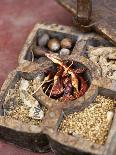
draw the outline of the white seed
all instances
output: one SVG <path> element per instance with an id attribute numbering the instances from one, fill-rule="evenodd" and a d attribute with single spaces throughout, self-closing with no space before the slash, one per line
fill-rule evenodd
<path id="1" fill-rule="evenodd" d="M 70 50 L 65 48 L 62 48 L 60 51 L 60 56 L 70 55 Z"/>

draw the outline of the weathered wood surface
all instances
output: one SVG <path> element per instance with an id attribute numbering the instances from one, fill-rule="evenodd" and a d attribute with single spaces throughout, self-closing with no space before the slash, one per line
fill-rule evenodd
<path id="1" fill-rule="evenodd" d="M 89 24 L 91 20 L 92 7 L 92 3 L 91 0 L 78 0 L 77 3 L 77 14 L 76 18 L 77 18 L 79 24 L 80 22 L 80 24 L 85 26 L 89 25 Z"/>
<path id="2" fill-rule="evenodd" d="M 103 36 L 107 38 L 109 40 L 111 40 L 114 44 L 115 46 L 116 44 L 116 1 L 114 0 L 109 0 L 111 1 L 106 0 L 102 0 L 98 1 L 99 0 L 93 0 L 92 3 L 92 10 L 91 21 L 90 25 L 92 25 L 92 27 L 95 31 L 99 33 Z M 77 4 L 77 0 L 55 0 L 58 2 L 68 10 L 75 16 L 77 15 L 77 7 L 76 2 Z M 85 28 L 87 28 L 86 26 Z"/>
<path id="3" fill-rule="evenodd" d="M 65 59 L 72 59 L 81 63 L 88 67 L 91 73 L 92 79 L 91 84 L 85 95 L 73 101 L 65 102 L 59 102 L 56 100 L 50 98 L 43 93 L 42 87 L 36 94 L 36 96 L 39 96 L 39 101 L 49 109 L 43 120 L 41 125 L 37 126 L 30 124 L 26 124 L 17 120 L 11 119 L 4 117 L 2 113 L 3 109 L 1 105 L 0 128 L 0 138 L 13 143 L 20 146 L 31 150 L 37 152 L 47 152 L 51 148 L 56 152 L 62 155 L 76 155 L 77 153 L 85 155 L 93 155 L 91 154 L 99 155 L 103 155 L 104 151 L 111 146 L 110 143 L 116 130 L 116 114 L 115 114 L 112 126 L 108 136 L 108 139 L 105 145 L 101 145 L 95 144 L 86 140 L 80 136 L 74 137 L 70 135 L 65 135 L 58 132 L 58 125 L 61 121 L 64 114 L 65 116 L 65 108 L 71 112 L 73 112 L 76 108 L 78 112 L 79 110 L 87 106 L 92 103 L 92 102 L 96 97 L 99 94 L 111 97 L 112 99 L 116 99 L 116 81 L 101 77 L 99 70 L 93 63 L 84 57 L 80 56 L 80 51 L 84 49 L 85 45 L 78 42 L 77 41 L 71 55 L 64 58 Z M 32 32 L 26 42 L 19 58 L 20 66 L 14 71 L 10 75 L 1 88 L 0 99 L 1 104 L 3 105 L 6 94 L 11 85 L 15 84 L 19 78 L 19 74 L 24 77 L 24 75 L 28 78 L 33 76 L 37 72 L 45 67 L 45 64 L 41 64 L 29 61 L 28 59 L 26 60 L 24 56 L 28 54 L 29 48 L 35 41 L 39 29 L 41 24 L 37 24 Z M 46 27 L 53 30 L 61 35 L 65 33 L 68 35 L 76 35 L 85 41 L 89 38 L 97 38 L 101 39 L 102 38 L 95 34 L 89 34 L 77 33 L 77 31 L 71 28 L 62 26 L 54 25 L 50 26 L 44 25 L 40 28 L 46 29 Z M 18 139 L 16 138 L 18 134 Z M 113 155 L 115 154 L 110 154 Z"/>

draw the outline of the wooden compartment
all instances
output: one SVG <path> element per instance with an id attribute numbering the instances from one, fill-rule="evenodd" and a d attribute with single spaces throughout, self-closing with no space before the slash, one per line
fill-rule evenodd
<path id="1" fill-rule="evenodd" d="M 37 126 L 32 120 L 36 121 L 35 120 L 30 118 L 27 122 L 26 122 L 20 118 L 23 117 L 24 113 L 21 117 L 21 111 L 20 109 L 20 113 L 18 113 L 18 109 L 13 115 L 15 116 L 12 116 L 7 114 L 9 111 L 10 110 L 10 112 L 14 111 L 17 107 L 23 107 L 22 103 L 18 105 L 17 104 L 16 99 L 17 101 L 17 96 L 9 96 L 12 94 L 8 93 L 12 90 L 12 92 L 16 90 L 14 90 L 16 84 L 23 78 L 30 81 L 31 80 L 37 75 L 37 72 L 32 74 L 24 73 L 16 70 L 9 74 L 8 78 L 5 82 L 1 89 L 0 98 L 1 107 L 0 109 L 1 113 L 0 120 L 0 138 L 15 144 L 21 147 L 31 150 L 35 152 L 47 152 L 50 150 L 49 145 L 49 143 L 46 135 L 42 133 L 42 122 Z M 7 94 L 9 98 L 9 99 L 6 103 L 6 99 L 5 101 Z M 23 114 L 24 109 L 22 109 L 23 110 L 22 112 Z M 12 106 L 12 110 L 9 109 L 11 108 Z M 19 120 L 18 118 L 19 116 Z"/>
<path id="2" fill-rule="evenodd" d="M 72 49 L 73 49 L 75 44 L 78 39 L 78 33 L 81 37 L 82 34 L 79 32 L 78 32 L 73 28 L 71 28 L 67 26 L 65 26 L 54 24 L 48 25 L 50 24 L 36 24 L 34 28 L 27 39 L 27 40 L 23 48 L 19 57 L 19 64 L 21 64 L 28 61 L 32 61 L 32 56 L 31 49 L 33 46 L 38 47 L 39 47 L 38 42 L 38 38 L 42 36 L 45 33 L 47 33 L 51 39 L 54 38 L 61 40 L 66 37 L 71 39 L 73 43 L 73 45 Z M 42 49 L 40 46 L 40 51 L 41 49 L 45 51 L 47 50 L 47 51 L 49 50 L 47 46 Z M 37 57 L 34 54 L 34 59 L 35 58 Z M 35 63 L 35 59 L 34 60 Z"/>
<path id="3" fill-rule="evenodd" d="M 111 79 L 112 79 L 116 80 L 116 57 L 115 55 L 116 51 L 116 47 L 112 45 L 105 41 L 105 42 L 102 40 L 101 44 L 100 41 L 94 38 L 91 38 L 85 41 L 85 42 L 82 40 L 79 41 L 76 46 L 77 46 L 78 51 L 79 55 L 82 56 L 86 57 L 88 59 L 93 62 L 96 66 L 100 67 L 101 76 L 104 77 Z M 81 48 L 78 49 L 78 47 L 79 47 Z M 99 45 L 101 46 L 98 46 Z"/>
<path id="4" fill-rule="evenodd" d="M 69 155 L 83 154 L 88 154 L 86 155 L 92 154 L 99 155 L 108 154 L 110 151 L 112 155 L 116 154 L 115 153 L 115 144 L 113 144 L 115 134 L 116 126 L 115 128 L 116 120 L 116 115 L 115 111 L 116 105 L 116 91 L 113 91 L 109 89 L 98 87 L 98 91 L 96 91 L 96 92 L 89 102 L 86 102 L 85 106 L 84 106 L 80 108 L 78 106 L 76 107 L 65 108 L 61 111 L 60 116 L 54 128 L 54 133 L 52 129 L 45 132 L 49 134 L 50 143 L 54 152 L 57 154 L 65 155 L 65 154 Z M 81 112 L 83 113 L 83 111 L 89 107 L 91 109 L 87 110 L 90 112 L 93 107 L 95 108 L 95 105 L 93 104 L 92 104 L 98 95 L 103 96 L 106 98 L 110 98 L 114 103 L 113 110 L 111 107 L 111 113 L 108 111 L 106 116 L 109 122 L 108 130 L 107 133 L 107 137 L 103 144 L 101 144 L 93 142 L 90 140 L 83 137 L 82 132 L 83 129 L 80 130 L 78 129 L 80 132 L 81 133 L 73 133 L 73 127 L 71 128 L 70 122 L 75 123 L 70 120 L 74 117 L 75 112 L 77 115 Z M 63 121 L 65 119 L 65 123 L 63 124 L 66 125 L 66 120 L 65 118 L 69 115 L 70 115 L 69 121 L 71 121 L 67 124 L 67 128 L 69 133 L 62 133 L 59 129 L 60 126 Z M 94 137 L 93 138 L 94 140 L 96 135 L 98 136 L 96 139 L 99 140 L 100 139 L 100 141 L 103 134 L 105 137 L 104 133 L 100 133 L 102 134 L 100 138 L 99 136 L 100 132 L 100 130 L 98 130 L 95 135 L 94 130 L 93 133 Z M 99 120 L 98 123 L 98 125 L 97 122 L 92 124 L 96 125 L 95 126 L 95 130 L 97 128 L 97 124 L 102 131 L 104 129 L 106 129 L 105 126 L 101 126 L 104 124 L 102 124 L 99 126 Z M 89 118 L 87 122 L 86 123 L 92 120 L 92 119 L 95 121 L 97 118 L 101 117 L 99 115 L 94 117 L 97 117 L 96 118 L 95 120 L 93 119 L 95 118 Z M 91 125 L 90 131 L 86 131 L 85 134 L 88 133 L 92 132 L 92 127 Z M 88 129 L 88 124 L 84 125 L 85 129 Z M 82 122 L 77 120 L 77 126 L 79 126 L 78 123 Z M 99 108 L 99 101 L 96 105 L 96 108 L 98 106 Z M 65 125 L 65 130 L 63 131 L 67 131 Z M 95 114 L 92 115 L 97 115 L 95 111 Z M 103 109 L 103 107 L 100 109 L 102 109 L 101 112 Z M 110 117 L 108 116 L 110 113 Z M 102 103 L 103 104 L 105 105 L 106 104 Z M 108 107 L 106 106 L 106 107 L 104 106 L 106 108 Z M 80 117 L 79 117 L 80 119 L 82 118 Z M 83 119 L 82 119 L 83 121 L 85 120 Z M 105 121 L 101 122 L 103 123 Z M 91 136 L 91 135 L 92 134 L 88 135 Z M 75 122 L 76 124 L 76 119 Z"/>
<path id="5" fill-rule="evenodd" d="M 70 52 L 71 53 L 73 52 L 73 48 L 74 50 L 77 44 L 78 47 L 78 42 L 80 42 L 81 39 L 84 42 L 80 44 L 79 45 L 79 46 L 76 50 L 78 51 L 80 47 L 81 49 L 85 47 L 86 41 L 87 39 L 89 43 L 89 44 L 96 47 L 105 46 L 111 46 L 113 45 L 98 35 L 94 33 L 83 33 L 77 30 L 76 28 L 72 27 L 65 26 L 54 24 L 48 25 L 50 24 L 36 24 L 34 28 L 28 37 L 24 46 L 19 57 L 19 64 L 28 63 L 32 61 L 38 63 L 44 63 L 42 62 L 47 60 L 44 58 L 43 57 L 45 57 L 38 54 L 38 56 L 34 55 L 33 52 L 34 48 L 38 48 L 38 50 L 41 54 L 42 51 L 46 52 L 49 51 L 48 47 L 46 46 L 41 48 L 38 44 L 38 40 L 42 35 L 47 33 L 49 35 L 50 39 L 55 38 L 59 40 L 60 41 L 65 38 L 70 38 L 73 44 L 71 49 Z M 59 53 L 59 51 L 58 51 L 54 53 Z M 37 60 L 40 58 L 40 61 Z M 43 59 L 42 61 L 41 56 Z"/>

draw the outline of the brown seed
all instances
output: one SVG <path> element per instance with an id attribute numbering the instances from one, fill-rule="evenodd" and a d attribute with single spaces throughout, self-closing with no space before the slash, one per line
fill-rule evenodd
<path id="1" fill-rule="evenodd" d="M 61 42 L 61 47 L 64 48 L 71 49 L 72 47 L 72 40 L 69 38 L 64 38 Z"/>
<path id="2" fill-rule="evenodd" d="M 48 48 L 52 51 L 56 52 L 57 51 L 60 49 L 60 41 L 58 39 L 52 38 L 54 39 L 49 40 L 48 44 Z"/>
<path id="3" fill-rule="evenodd" d="M 46 52 L 46 51 L 42 49 L 39 47 L 38 47 L 33 50 L 33 54 L 36 56 L 44 56 Z"/>

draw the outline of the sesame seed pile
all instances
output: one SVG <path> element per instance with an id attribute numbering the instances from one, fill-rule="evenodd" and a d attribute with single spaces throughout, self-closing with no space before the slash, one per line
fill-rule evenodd
<path id="1" fill-rule="evenodd" d="M 8 111 L 7 116 L 8 118 L 12 118 L 16 120 L 19 120 L 26 123 L 30 123 L 34 125 L 41 125 L 39 124 L 43 121 L 42 120 L 38 120 L 30 118 L 29 115 L 29 108 L 25 106 L 24 106 L 19 105 L 15 107 L 15 109 Z M 44 108 L 43 106 L 43 110 L 46 114 L 47 110 L 45 107 Z"/>
<path id="2" fill-rule="evenodd" d="M 116 105 L 116 101 L 110 99 L 103 96 L 98 95 L 91 105 L 83 110 L 83 111 L 71 113 L 71 114 L 65 116 L 64 119 L 61 124 L 59 130 L 60 132 L 69 134 L 74 136 L 79 134 L 80 135 L 84 138 L 98 144 L 104 144 L 107 138 L 109 129 L 110 129 L 112 121 L 114 114 L 115 107 Z"/>

